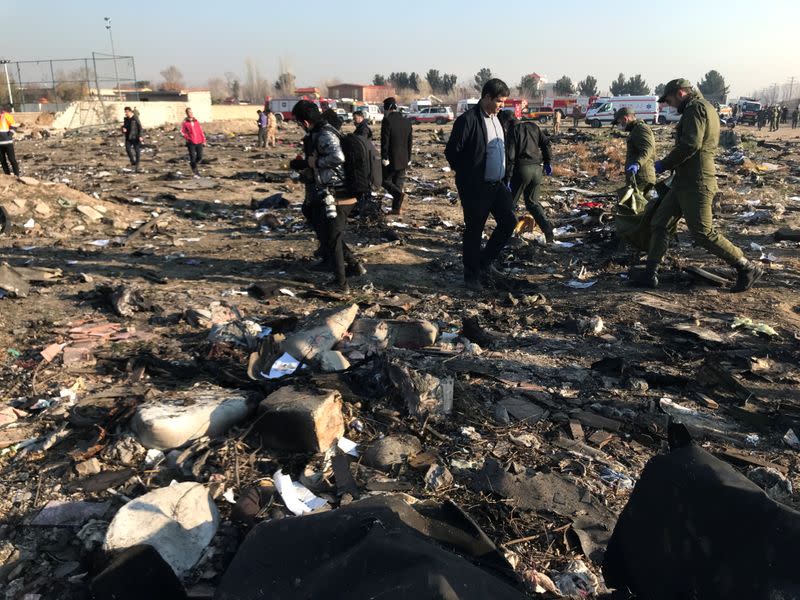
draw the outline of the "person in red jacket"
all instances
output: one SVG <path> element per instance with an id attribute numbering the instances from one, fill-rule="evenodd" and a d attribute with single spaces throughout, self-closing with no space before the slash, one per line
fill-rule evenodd
<path id="1" fill-rule="evenodd" d="M 201 163 L 203 156 L 203 147 L 206 141 L 205 135 L 199 122 L 195 119 L 191 108 L 186 108 L 186 116 L 181 128 L 181 133 L 186 141 L 191 168 L 195 178 L 199 177 L 198 165 Z"/>

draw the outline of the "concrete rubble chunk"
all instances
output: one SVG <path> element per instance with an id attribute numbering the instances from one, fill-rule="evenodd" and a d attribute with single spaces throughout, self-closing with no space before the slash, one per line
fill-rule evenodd
<path id="1" fill-rule="evenodd" d="M 22 298 L 27 297 L 30 291 L 30 286 L 23 276 L 15 269 L 6 263 L 0 263 L 0 289 L 12 297 Z"/>
<path id="2" fill-rule="evenodd" d="M 200 483 L 184 482 L 156 489 L 127 503 L 119 510 L 110 524 L 105 539 L 104 548 L 107 553 L 144 544 L 153 546 L 179 576 L 195 565 L 216 533 L 220 518 L 217 508 L 207 489 Z"/>
<path id="3" fill-rule="evenodd" d="M 319 353 L 315 359 L 321 372 L 327 373 L 343 371 L 347 370 L 351 366 L 349 361 L 341 352 L 333 350 L 330 350 Z"/>
<path id="4" fill-rule="evenodd" d="M 350 329 L 353 336 L 351 344 L 357 346 L 366 346 L 374 348 L 382 348 L 393 347 L 415 349 L 433 345 L 438 335 L 438 328 L 427 320 L 392 320 L 370 319 L 356 319 Z"/>
<path id="5" fill-rule="evenodd" d="M 53 500 L 47 503 L 33 520 L 31 524 L 35 526 L 78 526 L 82 525 L 91 519 L 97 519 L 102 518 L 111 506 L 110 502 L 96 502 L 78 501 L 70 502 Z"/>
<path id="6" fill-rule="evenodd" d="M 450 414 L 453 408 L 454 380 L 451 376 L 438 377 L 430 373 L 419 371 L 397 359 L 389 359 L 388 364 L 389 379 L 399 392 L 409 413 L 414 417 L 439 416 Z"/>
<path id="7" fill-rule="evenodd" d="M 91 221 L 99 221 L 105 216 L 101 212 L 90 206 L 86 205 L 77 205 L 76 210 L 85 216 Z"/>
<path id="8" fill-rule="evenodd" d="M 422 445 L 418 438 L 412 435 L 406 434 L 400 434 L 396 435 L 392 435 L 381 438 L 372 443 L 364 452 L 364 462 L 368 465 L 383 470 L 389 470 L 392 466 L 403 463 L 405 460 L 410 459 L 422 452 Z"/>
<path id="9" fill-rule="evenodd" d="M 139 407 L 132 420 L 131 427 L 142 445 L 148 448 L 164 450 L 181 447 L 190 442 L 204 436 L 214 437 L 223 433 L 231 427 L 244 419 L 252 411 L 246 395 L 223 388 L 211 387 L 172 393 Z"/>
<path id="10" fill-rule="evenodd" d="M 298 390 L 288 386 L 279 389 L 268 396 L 262 401 L 259 407 L 258 427 L 264 444 L 268 447 L 292 450 L 322 452 L 331 447 L 344 433 L 344 420 L 342 412 L 342 400 L 339 391 L 320 389 Z"/>
<path id="11" fill-rule="evenodd" d="M 334 345 L 340 341 L 351 325 L 358 311 L 358 305 L 352 304 L 343 308 L 325 309 L 314 313 L 298 331 L 286 337 L 281 346 L 281 351 L 289 354 L 299 360 L 307 361 L 313 358 L 320 352 L 332 349 Z"/>

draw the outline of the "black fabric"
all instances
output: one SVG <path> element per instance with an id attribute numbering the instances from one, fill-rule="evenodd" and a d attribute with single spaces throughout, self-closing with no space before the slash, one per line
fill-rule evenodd
<path id="1" fill-rule="evenodd" d="M 118 554 L 110 564 L 91 581 L 90 588 L 94 600 L 186 600 L 187 595 L 180 581 L 172 569 L 151 545 L 139 545 L 127 549 Z"/>
<path id="2" fill-rule="evenodd" d="M 395 170 L 406 169 L 409 163 L 412 151 L 412 143 L 413 135 L 411 123 L 401 114 L 397 112 L 391 112 L 384 117 L 381 126 L 381 159 L 389 161 L 389 167 Z"/>
<path id="3" fill-rule="evenodd" d="M 381 162 L 375 147 L 366 137 L 354 133 L 341 136 L 342 151 L 345 157 L 344 171 L 345 185 L 350 196 L 357 197 L 371 191 L 373 186 L 380 187 L 382 183 L 382 175 Z"/>
<path id="4" fill-rule="evenodd" d="M 649 600 L 762 600 L 775 599 L 790 600 L 800 598 L 800 570 L 797 563 L 798 547 L 800 543 L 800 513 L 770 499 L 760 488 L 729 465 L 698 447 L 691 445 L 671 450 L 668 455 L 656 456 L 648 462 L 617 523 L 605 554 L 603 574 L 609 588 L 628 589 L 639 597 Z M 670 434 L 673 445 L 680 437 Z"/>
<path id="5" fill-rule="evenodd" d="M 6 144 L 0 144 L 0 163 L 5 174 L 8 175 L 12 173 L 17 176 L 20 174 L 19 167 L 16 157 L 13 143 L 8 143 Z"/>
<path id="6" fill-rule="evenodd" d="M 138 140 L 134 141 L 126 140 L 125 145 L 126 152 L 129 158 L 131 165 L 138 166 L 140 161 L 141 149 L 141 143 Z"/>
<path id="7" fill-rule="evenodd" d="M 511 194 L 502 182 L 490 183 L 481 182 L 476 184 L 466 193 L 459 188 L 465 224 L 463 236 L 463 259 L 465 280 L 477 280 L 484 269 L 488 267 L 497 257 L 511 236 L 517 221 L 513 208 L 513 202 Z M 497 225 L 482 251 L 481 244 L 483 230 L 490 213 L 494 218 Z"/>
<path id="8" fill-rule="evenodd" d="M 373 140 L 373 134 L 371 128 L 366 120 L 362 120 L 355 128 L 355 135 L 364 137 L 369 140 Z"/>
<path id="9" fill-rule="evenodd" d="M 507 138 L 507 150 L 508 156 L 506 172 L 506 179 L 510 181 L 514 175 L 514 171 L 522 165 L 529 164 L 551 164 L 550 140 L 546 133 L 541 130 L 535 122 L 521 122 L 512 127 Z"/>
<path id="10" fill-rule="evenodd" d="M 468 110 L 456 119 L 449 139 L 445 149 L 445 156 L 450 166 L 456 173 L 455 179 L 459 194 L 462 198 L 474 185 L 482 182 L 486 167 L 486 156 L 487 134 L 486 127 L 480 105 L 476 105 L 473 109 Z"/>
<path id="11" fill-rule="evenodd" d="M 253 600 L 265 598 L 327 599 L 436 600 L 521 600 L 527 597 L 521 591 L 510 567 L 497 549 L 473 521 L 452 503 L 416 510 L 396 496 L 383 496 L 362 501 L 326 513 L 264 522 L 255 527 L 242 544 L 216 590 L 215 600 Z"/>
<path id="12" fill-rule="evenodd" d="M 189 155 L 190 164 L 192 171 L 196 171 L 198 166 L 202 162 L 203 152 L 203 144 L 195 144 L 188 142 L 186 143 Z"/>
<path id="13" fill-rule="evenodd" d="M 142 127 L 139 119 L 135 115 L 130 117 L 125 117 L 123 123 L 123 127 L 125 130 L 125 141 L 138 141 L 143 135 Z"/>
<path id="14" fill-rule="evenodd" d="M 544 209 L 539 201 L 540 188 L 544 177 L 542 165 L 532 163 L 524 163 L 519 165 L 514 169 L 511 181 L 512 194 L 515 210 L 521 197 L 526 209 L 533 216 L 536 223 L 545 235 L 552 236 L 552 226 L 548 220 Z"/>
<path id="15" fill-rule="evenodd" d="M 345 242 L 344 237 L 347 227 L 347 219 L 356 205 L 337 205 L 337 216 L 332 219 L 325 216 L 323 207 L 321 217 L 325 219 L 321 224 L 320 241 L 325 257 L 331 259 L 334 277 L 339 284 L 346 283 L 346 267 L 357 263 L 356 259 Z"/>
<path id="16" fill-rule="evenodd" d="M 393 198 L 392 208 L 399 210 L 402 206 L 404 195 L 403 191 L 406 173 L 406 169 L 394 169 L 391 166 L 387 167 L 383 167 L 383 187 Z"/>

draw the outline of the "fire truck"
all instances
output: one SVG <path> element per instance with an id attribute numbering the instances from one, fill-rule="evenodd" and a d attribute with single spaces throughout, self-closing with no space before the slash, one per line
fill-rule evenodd
<path id="1" fill-rule="evenodd" d="M 562 118 L 572 116 L 574 108 L 577 105 L 580 111 L 580 115 L 584 116 L 589 107 L 597 98 L 597 96 L 586 97 L 584 96 L 561 96 L 559 97 L 545 97 L 543 101 L 543 107 L 552 108 L 554 112 L 561 112 Z"/>
<path id="2" fill-rule="evenodd" d="M 528 105 L 528 101 L 524 99 L 514 98 L 508 98 L 505 102 L 502 110 L 507 110 L 512 111 L 516 119 L 521 119 L 523 114 L 524 109 L 526 109 Z"/>

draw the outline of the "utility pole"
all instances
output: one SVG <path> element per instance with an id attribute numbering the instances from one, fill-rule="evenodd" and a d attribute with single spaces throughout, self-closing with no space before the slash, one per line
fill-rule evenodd
<path id="1" fill-rule="evenodd" d="M 105 17 L 104 19 L 106 24 L 105 26 L 108 31 L 111 45 L 112 53 L 112 58 L 114 67 L 115 77 L 117 92 L 119 94 L 121 93 L 119 81 L 118 71 L 116 57 L 112 32 L 111 21 L 110 17 Z M 99 95 L 99 89 L 98 92 Z"/>
<path id="2" fill-rule="evenodd" d="M 12 114 L 14 111 L 14 105 L 12 93 L 8 71 L 8 65 L 11 61 L 7 59 L 0 59 L 0 64 L 2 64 L 4 69 L 6 81 L 8 96 Z"/>
<path id="3" fill-rule="evenodd" d="M 794 76 L 793 76 L 789 78 L 789 92 L 787 100 L 791 100 L 794 98 L 793 95 L 793 89 L 795 78 Z"/>

